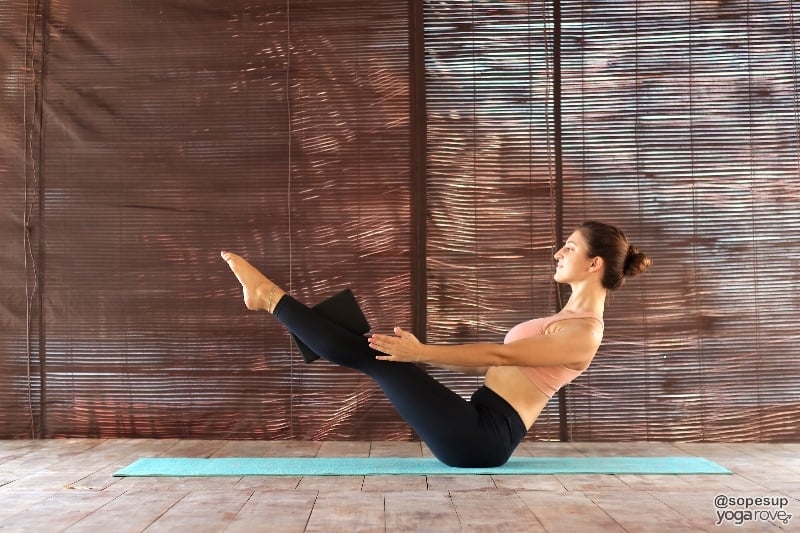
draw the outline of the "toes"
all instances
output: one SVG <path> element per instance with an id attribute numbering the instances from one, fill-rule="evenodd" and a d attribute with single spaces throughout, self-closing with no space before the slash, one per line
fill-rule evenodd
<path id="1" fill-rule="evenodd" d="M 221 251 L 221 255 L 222 259 L 232 265 L 234 260 L 238 258 L 238 256 L 237 255 L 227 251 Z"/>

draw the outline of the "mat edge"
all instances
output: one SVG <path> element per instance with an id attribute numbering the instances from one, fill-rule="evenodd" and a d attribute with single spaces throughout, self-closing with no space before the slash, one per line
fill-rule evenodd
<path id="1" fill-rule="evenodd" d="M 465 468 L 447 467 L 431 457 L 398 457 L 394 458 L 378 457 L 233 457 L 207 458 L 177 457 L 152 457 L 140 458 L 111 475 L 114 477 L 256 477 L 351 476 L 393 475 L 404 476 L 490 475 L 733 475 L 732 471 L 715 462 L 702 457 L 690 456 L 616 456 L 594 457 L 560 457 L 556 456 L 536 457 L 523 457 L 515 456 L 509 461 L 511 468 L 505 466 L 488 468 Z M 215 471 L 195 472 L 190 471 L 172 474 L 150 473 L 131 473 L 125 472 L 141 462 L 156 461 L 188 461 L 199 465 L 230 462 L 267 461 L 276 459 L 311 464 L 316 461 L 341 459 L 359 462 L 421 461 L 438 465 L 429 472 L 402 472 L 380 471 L 344 473 L 324 471 L 288 473 L 254 472 L 237 471 L 229 473 L 220 473 Z M 618 467 L 611 469 L 554 469 L 547 467 L 538 472 L 519 472 L 513 466 L 528 460 L 540 461 L 589 460 L 593 459 L 616 460 L 622 461 L 683 460 L 700 461 L 709 468 L 702 469 L 687 469 L 683 471 L 675 471 L 671 469 L 624 468 Z"/>

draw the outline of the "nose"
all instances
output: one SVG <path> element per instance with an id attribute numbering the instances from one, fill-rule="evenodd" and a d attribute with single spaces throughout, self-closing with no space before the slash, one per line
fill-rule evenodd
<path id="1" fill-rule="evenodd" d="M 554 255 L 554 259 L 557 260 L 559 260 L 562 255 L 562 250 L 564 249 L 559 249 Z"/>

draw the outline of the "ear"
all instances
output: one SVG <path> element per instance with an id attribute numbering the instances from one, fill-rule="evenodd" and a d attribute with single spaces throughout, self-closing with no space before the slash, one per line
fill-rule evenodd
<path id="1" fill-rule="evenodd" d="M 591 263 L 589 269 L 591 272 L 598 271 L 602 269 L 604 265 L 604 261 L 602 257 L 598 256 L 597 256 L 593 258 Z"/>

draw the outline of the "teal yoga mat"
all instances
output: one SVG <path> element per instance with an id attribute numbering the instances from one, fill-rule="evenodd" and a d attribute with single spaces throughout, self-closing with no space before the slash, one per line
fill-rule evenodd
<path id="1" fill-rule="evenodd" d="M 456 468 L 447 466 L 433 458 L 391 458 L 377 457 L 371 458 L 317 457 L 313 458 L 142 458 L 115 473 L 114 477 L 193 477 L 216 476 L 354 476 L 377 475 L 462 475 L 466 474 L 503 475 L 566 474 L 730 474 L 730 471 L 715 463 L 700 457 L 512 457 L 504 466 L 491 468 Z"/>

